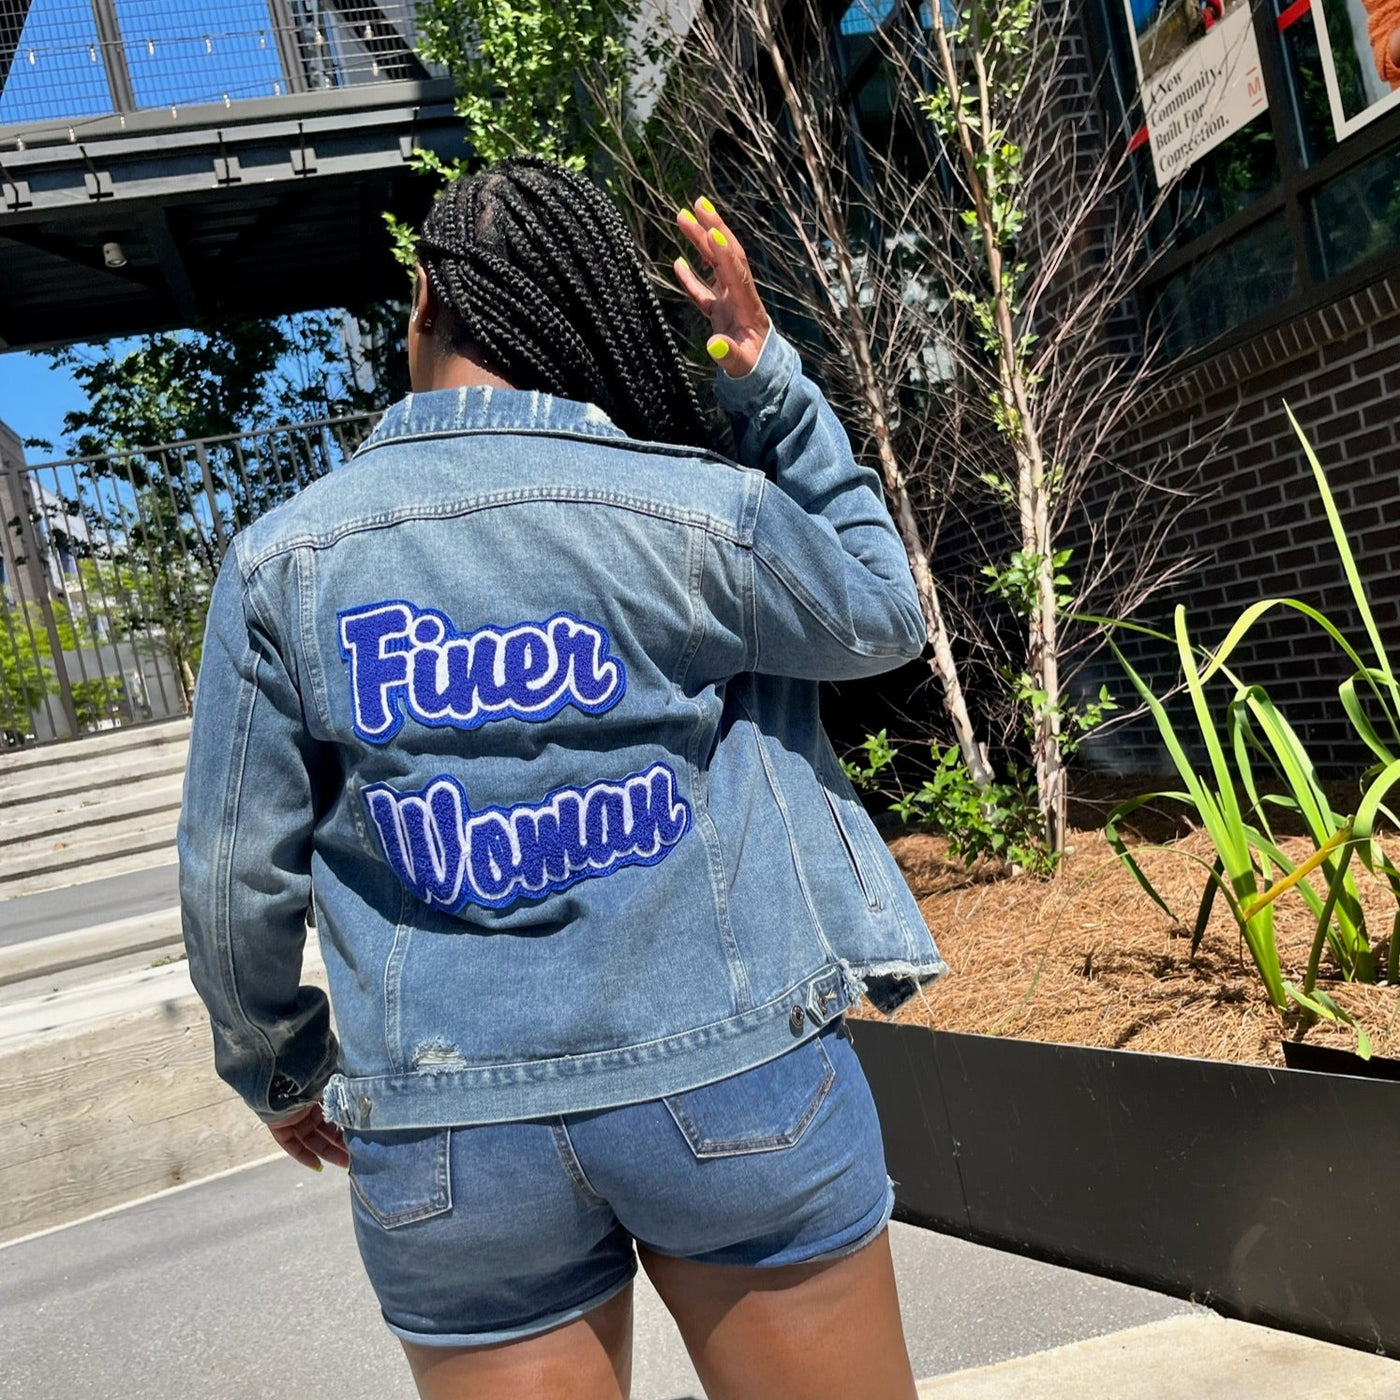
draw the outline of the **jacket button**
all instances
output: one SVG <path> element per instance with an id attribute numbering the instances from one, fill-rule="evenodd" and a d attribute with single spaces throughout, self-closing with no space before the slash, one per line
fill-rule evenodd
<path id="1" fill-rule="evenodd" d="M 800 1005 L 796 1005 L 791 1008 L 789 1019 L 790 1031 L 795 1035 L 802 1032 L 804 1021 L 804 1010 Z"/>

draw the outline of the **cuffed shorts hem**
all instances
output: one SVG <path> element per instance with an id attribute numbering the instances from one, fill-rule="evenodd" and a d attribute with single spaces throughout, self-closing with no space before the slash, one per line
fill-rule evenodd
<path id="1" fill-rule="evenodd" d="M 425 1347 L 478 1348 L 520 1342 L 573 1322 L 609 1302 L 633 1282 L 637 1271 L 635 1264 L 623 1277 L 587 1301 L 512 1327 L 480 1332 L 448 1334 L 419 1332 L 398 1326 L 385 1315 L 384 1320 L 388 1330 L 402 1341 Z"/>
<path id="2" fill-rule="evenodd" d="M 833 1261 L 857 1253 L 875 1241 L 888 1226 L 895 1206 L 894 1184 L 889 1179 L 878 1204 L 850 1226 L 831 1237 L 792 1246 L 773 1254 L 755 1256 L 750 1245 L 699 1254 L 679 1255 L 639 1241 L 650 1253 L 689 1262 L 761 1269 L 773 1269 L 789 1266 Z"/>

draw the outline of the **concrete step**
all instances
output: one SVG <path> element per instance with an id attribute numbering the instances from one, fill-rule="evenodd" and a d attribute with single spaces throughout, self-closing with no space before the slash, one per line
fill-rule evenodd
<path id="1" fill-rule="evenodd" d="M 112 754 L 95 756 L 92 761 L 79 764 L 66 763 L 26 770 L 0 779 L 0 810 L 8 812 L 26 804 L 77 796 L 150 778 L 183 774 L 188 742 L 181 740 L 156 746 L 151 750 L 125 750 Z"/>
<path id="2" fill-rule="evenodd" d="M 92 762 L 97 759 L 135 750 L 151 752 L 162 747 L 187 743 L 191 721 L 183 718 L 107 730 L 84 736 L 78 740 L 31 747 L 0 754 L 0 796 L 6 792 L 9 778 L 38 769 L 49 769 Z"/>
<path id="3" fill-rule="evenodd" d="M 96 975 L 109 975 L 113 961 L 144 952 L 156 957 L 183 950 L 180 915 L 177 907 L 79 930 L 32 939 L 0 948 L 0 1004 L 24 999 L 24 987 L 76 969 L 89 969 L 89 980 Z"/>
<path id="4" fill-rule="evenodd" d="M 270 1139 L 264 1126 L 214 1074 L 208 1017 L 194 993 L 185 961 L 149 967 L 0 1007 L 0 1244 L 147 1195 L 180 1181 L 211 1175 L 267 1157 Z M 324 969 L 314 935 L 308 935 L 302 981 L 325 987 Z"/>
<path id="5" fill-rule="evenodd" d="M 106 853 L 80 855 L 70 863 L 63 863 L 64 851 L 52 852 L 52 860 L 41 870 L 15 871 L 0 878 L 0 919 L 3 919 L 4 902 L 22 896 L 105 879 L 176 862 L 173 821 L 167 834 L 139 844 L 114 842 Z M 94 908 L 92 922 L 101 922 L 101 910 Z"/>
<path id="6" fill-rule="evenodd" d="M 0 808 L 0 866 L 5 862 L 8 848 L 19 842 L 48 835 L 58 840 L 74 832 L 95 830 L 116 822 L 130 822 L 179 810 L 183 785 L 183 772 L 169 772 L 87 792 L 53 796 L 35 796 L 32 800 Z"/>
<path id="7" fill-rule="evenodd" d="M 14 841 L 0 851 L 0 889 L 8 879 L 98 862 L 109 857 L 137 853 L 165 846 L 173 846 L 178 816 L 176 811 L 168 809 L 153 814 L 58 835 L 43 833 Z"/>

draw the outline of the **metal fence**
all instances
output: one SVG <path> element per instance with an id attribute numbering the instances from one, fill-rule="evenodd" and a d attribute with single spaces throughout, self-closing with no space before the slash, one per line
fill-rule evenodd
<path id="1" fill-rule="evenodd" d="M 0 464 L 0 744 L 10 747 L 76 737 L 82 733 L 189 713 L 204 623 L 215 574 L 232 537 L 240 528 L 346 461 L 372 428 L 376 414 L 357 415 L 30 466 Z"/>
<path id="2" fill-rule="evenodd" d="M 148 110 L 219 104 L 400 79 L 426 79 L 432 75 L 415 54 L 416 30 L 414 0 L 107 0 L 0 0 L 0 126 L 66 123 Z"/>

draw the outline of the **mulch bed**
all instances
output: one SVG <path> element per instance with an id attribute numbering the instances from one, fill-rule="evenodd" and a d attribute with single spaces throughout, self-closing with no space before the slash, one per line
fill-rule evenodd
<path id="1" fill-rule="evenodd" d="M 1145 814 L 1135 837 L 1141 865 L 1183 923 L 1173 922 L 1151 901 L 1113 854 L 1099 826 L 1103 804 L 1080 803 L 1072 814 L 1072 852 L 1052 879 L 1038 879 L 984 863 L 971 869 L 949 856 L 942 838 L 916 833 L 896 834 L 888 841 L 952 972 L 907 1004 L 894 1019 L 938 1029 L 1282 1066 L 1281 1038 L 1304 1034 L 1309 1042 L 1355 1048 L 1355 1032 L 1321 1022 L 1305 1029 L 1273 1010 L 1225 902 L 1218 899 L 1202 945 L 1193 957 L 1190 936 L 1213 850 L 1205 835 L 1164 814 Z M 1368 1031 L 1377 1055 L 1400 1054 L 1400 989 L 1341 982 L 1324 952 L 1325 989 Z M 1276 934 L 1286 978 L 1301 986 L 1315 924 L 1299 896 L 1289 893 L 1276 902 Z M 1383 960 L 1395 909 L 1394 898 L 1362 869 L 1355 868 L 1369 933 Z M 1279 842 L 1292 861 L 1301 860 L 1314 849 L 1306 837 L 1293 836 Z"/>

